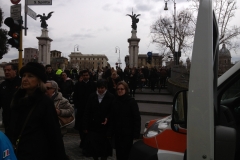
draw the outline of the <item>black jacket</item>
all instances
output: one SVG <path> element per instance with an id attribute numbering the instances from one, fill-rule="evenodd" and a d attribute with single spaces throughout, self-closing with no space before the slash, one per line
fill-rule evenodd
<path id="1" fill-rule="evenodd" d="M 5 133 L 8 137 L 8 130 L 10 119 L 11 113 L 10 104 L 12 100 L 12 98 L 15 92 L 17 91 L 21 84 L 21 77 L 20 79 L 17 75 L 13 80 L 7 80 L 7 79 L 0 84 L 0 108 L 4 109 L 3 110 L 2 114 L 3 118 L 4 119 L 2 119 L 5 126 Z"/>
<path id="2" fill-rule="evenodd" d="M 65 99 L 69 99 L 69 98 L 72 93 L 74 89 L 74 85 L 72 80 L 70 79 L 68 79 L 64 82 L 63 80 L 61 81 L 59 86 L 60 90 L 61 94 L 62 92 L 63 97 L 67 98 Z"/>
<path id="3" fill-rule="evenodd" d="M 119 96 L 115 99 L 114 104 L 112 115 L 112 120 L 111 127 L 113 131 L 114 134 L 119 136 L 123 135 L 126 136 L 130 136 L 134 139 L 138 139 L 140 135 L 141 125 L 141 119 L 137 102 L 132 98 L 128 95 L 124 94 L 126 95 L 120 96 Z"/>
<path id="4" fill-rule="evenodd" d="M 35 160 L 52 159 L 65 160 L 65 151 L 63 141 L 61 135 L 60 127 L 53 101 L 42 92 L 38 88 L 32 96 L 24 97 L 25 93 L 25 90 L 19 89 L 16 93 L 13 99 L 11 106 L 11 112 L 12 110 L 11 118 L 11 122 L 10 126 L 11 130 L 10 139 L 13 144 L 15 144 L 20 134 L 26 119 L 31 109 L 34 108 L 28 120 L 20 138 L 17 156 L 18 160 Z"/>
<path id="5" fill-rule="evenodd" d="M 121 81 L 120 77 L 115 78 L 117 79 L 113 79 L 110 77 L 107 79 L 108 83 L 108 91 L 114 95 L 116 95 L 116 88 L 114 88 L 114 85 L 116 87 L 117 83 Z"/>
<path id="6" fill-rule="evenodd" d="M 104 157 L 111 156 L 112 154 L 112 149 L 108 139 L 107 138 L 108 133 L 110 116 L 111 110 L 113 106 L 114 96 L 108 91 L 107 91 L 104 97 L 101 102 L 100 104 L 98 100 L 98 95 L 95 93 L 91 94 L 87 103 L 83 122 L 83 130 L 87 130 L 89 132 L 85 135 L 87 136 L 86 141 L 86 148 L 92 156 L 99 157 Z M 105 126 L 101 123 L 105 122 L 105 118 L 107 118 L 107 122 Z"/>
<path id="7" fill-rule="evenodd" d="M 7 80 L 7 79 L 0 84 L 0 108 L 9 108 L 10 110 L 10 104 L 13 96 L 16 91 L 17 91 L 21 84 L 21 78 L 18 77 L 20 76 L 16 76 L 13 80 Z"/>
<path id="8" fill-rule="evenodd" d="M 94 93 L 89 96 L 88 102 L 85 110 L 83 124 L 84 122 L 84 130 L 87 130 L 97 132 L 107 132 L 108 122 L 107 125 L 102 125 L 102 124 L 105 120 L 106 117 L 108 120 L 109 121 L 110 114 L 113 106 L 113 102 L 115 97 L 108 91 L 107 91 L 104 97 L 101 102 L 100 104 L 99 102 L 97 93 Z"/>
<path id="9" fill-rule="evenodd" d="M 80 129 L 82 127 L 83 117 L 85 110 L 85 106 L 86 108 L 87 101 L 91 93 L 96 92 L 96 84 L 92 81 L 88 81 L 86 84 L 83 80 L 82 82 L 77 82 L 74 88 L 73 100 L 75 108 L 77 109 L 76 117 L 75 122 L 75 129 Z"/>

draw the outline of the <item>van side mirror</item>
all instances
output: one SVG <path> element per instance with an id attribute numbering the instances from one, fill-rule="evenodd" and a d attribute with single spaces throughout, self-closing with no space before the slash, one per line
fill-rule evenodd
<path id="1" fill-rule="evenodd" d="M 187 100 L 188 90 L 182 90 L 178 92 L 177 92 L 174 97 L 173 100 L 173 105 L 172 116 L 171 127 L 175 132 L 182 133 L 186 133 L 187 123 Z"/>

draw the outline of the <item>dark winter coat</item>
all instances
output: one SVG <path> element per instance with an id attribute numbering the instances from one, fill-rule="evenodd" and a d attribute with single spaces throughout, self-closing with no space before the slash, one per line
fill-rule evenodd
<path id="1" fill-rule="evenodd" d="M 19 89 L 16 93 L 13 99 L 11 106 L 11 112 L 12 110 L 10 127 L 11 129 L 11 135 L 10 139 L 13 144 L 16 142 L 21 132 L 22 128 L 29 113 L 31 108 L 35 107 L 34 108 L 28 120 L 20 138 L 17 156 L 18 160 L 35 160 L 52 159 L 65 160 L 65 151 L 63 141 L 61 135 L 60 127 L 56 111 L 52 100 L 48 97 L 42 92 L 38 88 L 33 95 L 24 98 L 25 90 Z"/>
<path id="2" fill-rule="evenodd" d="M 11 113 L 10 104 L 13 96 L 16 91 L 17 91 L 21 84 L 21 77 L 20 79 L 17 75 L 13 80 L 7 80 L 7 79 L 0 84 L 0 108 L 4 109 L 3 110 L 2 114 L 3 118 L 4 119 L 2 119 L 5 126 L 5 133 L 8 137 L 8 130 L 10 119 Z"/>
<path id="3" fill-rule="evenodd" d="M 77 110 L 77 112 L 75 122 L 75 127 L 76 129 L 80 129 L 81 125 L 82 125 L 82 121 L 86 105 L 90 95 L 91 94 L 95 92 L 96 92 L 96 86 L 95 82 L 91 81 L 89 81 L 86 83 L 83 81 L 79 82 L 77 82 L 74 88 L 74 92 L 73 97 L 74 105 Z"/>
<path id="4" fill-rule="evenodd" d="M 56 78 L 56 76 L 54 72 L 52 71 L 51 73 L 47 73 L 46 71 L 47 80 L 52 80 L 57 81 Z"/>
<path id="5" fill-rule="evenodd" d="M 107 135 L 109 127 L 108 123 L 110 118 L 110 114 L 113 106 L 114 96 L 108 90 L 102 100 L 100 104 L 98 100 L 98 95 L 95 93 L 91 94 L 87 103 L 83 122 L 83 129 L 88 131 L 87 135 L 86 146 L 88 151 L 92 156 L 97 157 L 104 157 L 111 156 L 112 154 L 112 149 L 108 139 L 107 140 Z M 104 122 L 106 117 L 108 120 L 106 125 L 101 124 Z"/>
<path id="6" fill-rule="evenodd" d="M 115 79 L 114 79 L 110 77 L 107 79 L 108 83 L 108 91 L 114 95 L 116 95 L 116 89 L 115 86 L 116 88 L 117 83 L 121 81 L 120 77 L 118 77 Z"/>
<path id="7" fill-rule="evenodd" d="M 129 87 L 132 89 L 136 89 L 138 82 L 138 77 L 137 73 L 133 73 L 135 74 L 130 74 L 129 79 Z"/>
<path id="8" fill-rule="evenodd" d="M 140 135 L 141 125 L 141 119 L 139 110 L 138 105 L 134 98 L 132 98 L 128 95 L 124 94 L 126 95 L 120 96 L 119 96 L 115 99 L 114 104 L 112 115 L 112 122 L 111 124 L 113 131 L 114 134 L 117 135 L 129 136 L 133 138 L 134 139 L 138 139 Z"/>
<path id="9" fill-rule="evenodd" d="M 96 132 L 106 132 L 108 125 L 102 125 L 101 122 L 102 124 L 105 120 L 106 117 L 108 120 L 113 106 L 113 102 L 115 97 L 108 91 L 107 91 L 104 97 L 101 102 L 100 104 L 99 102 L 97 93 L 94 93 L 89 96 L 88 103 L 87 103 L 84 115 L 84 127 L 82 127 L 86 130 L 88 130 Z"/>
<path id="10" fill-rule="evenodd" d="M 72 93 L 74 89 L 74 85 L 72 80 L 69 78 L 64 82 L 63 80 L 61 81 L 59 86 L 60 90 L 60 91 L 62 94 L 64 98 L 69 99 L 69 98 Z"/>

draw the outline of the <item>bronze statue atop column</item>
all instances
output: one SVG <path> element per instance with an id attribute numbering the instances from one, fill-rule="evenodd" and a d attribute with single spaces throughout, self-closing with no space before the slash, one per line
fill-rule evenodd
<path id="1" fill-rule="evenodd" d="M 41 25 L 41 27 L 45 29 L 47 29 L 48 24 L 46 22 L 51 16 L 53 12 L 52 12 L 48 13 L 48 14 L 46 17 L 44 12 L 43 15 L 38 14 L 36 17 L 40 17 L 41 21 L 40 19 Z"/>
<path id="2" fill-rule="evenodd" d="M 128 14 L 125 16 L 130 16 L 132 20 L 132 26 L 131 24 L 132 29 L 137 30 L 137 23 L 139 22 L 139 18 L 136 17 L 140 16 L 140 14 L 136 15 L 135 13 L 134 15 L 132 10 L 132 15 Z"/>

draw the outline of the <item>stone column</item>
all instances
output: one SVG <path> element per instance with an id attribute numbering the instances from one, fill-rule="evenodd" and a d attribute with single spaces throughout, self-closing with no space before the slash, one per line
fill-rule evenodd
<path id="1" fill-rule="evenodd" d="M 44 65 L 50 64 L 50 57 L 51 43 L 52 39 L 48 37 L 48 30 L 46 29 L 42 29 L 42 35 L 39 37 L 35 37 L 39 40 L 38 44 L 39 52 L 38 62 L 43 64 Z"/>
<path id="2" fill-rule="evenodd" d="M 131 32 L 132 34 L 131 38 L 128 39 L 129 47 L 129 66 L 130 68 L 137 67 L 138 67 L 138 60 L 139 44 L 140 40 L 141 39 L 137 38 L 136 34 L 137 32 L 136 30 L 132 30 Z"/>

